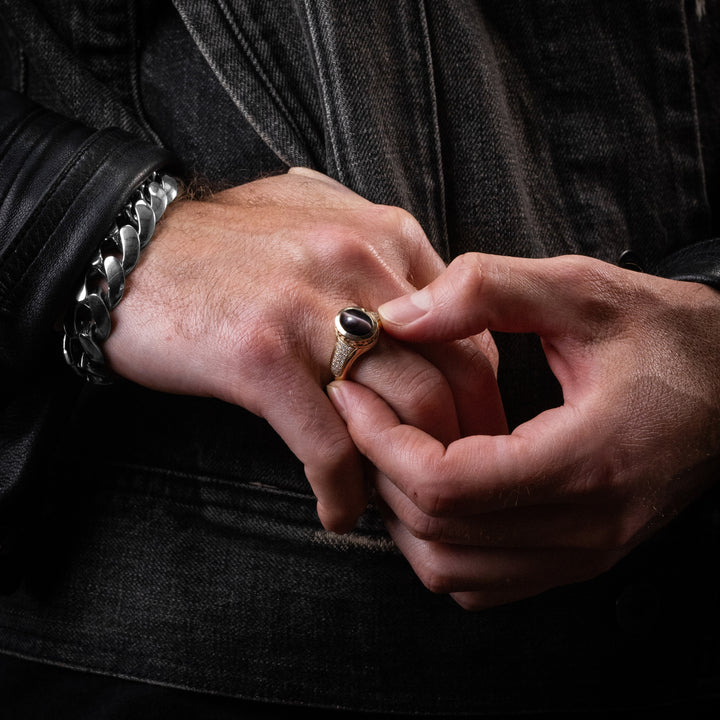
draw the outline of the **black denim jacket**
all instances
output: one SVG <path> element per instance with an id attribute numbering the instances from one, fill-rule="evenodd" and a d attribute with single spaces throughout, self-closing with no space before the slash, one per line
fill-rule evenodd
<path id="1" fill-rule="evenodd" d="M 1 583 L 9 593 L 0 603 L 0 651 L 99 672 L 254 699 L 360 709 L 445 714 L 644 706 L 720 696 L 718 500 L 712 493 L 602 578 L 474 615 L 423 589 L 370 510 L 354 534 L 340 538 L 322 532 L 299 464 L 265 423 L 243 410 L 205 399 L 165 396 L 121 381 L 111 389 L 83 388 L 63 365 L 56 325 L 89 258 L 126 195 L 147 172 L 161 166 L 226 187 L 301 163 L 324 171 L 375 202 L 400 205 L 414 214 L 443 258 L 473 249 L 528 257 L 578 253 L 720 287 L 720 248 L 712 208 L 717 208 L 718 130 L 712 119 L 716 96 L 718 4 L 679 1 L 527 1 L 295 0 L 258 1 L 0 0 L 0 159 L 0 463 Z M 558 390 L 534 338 L 499 336 L 504 399 L 513 425 L 559 401 Z"/>

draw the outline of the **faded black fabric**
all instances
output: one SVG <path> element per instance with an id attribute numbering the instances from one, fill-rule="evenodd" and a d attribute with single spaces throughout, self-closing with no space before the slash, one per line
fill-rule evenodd
<path id="1" fill-rule="evenodd" d="M 0 124 L 0 392 L 2 415 L 0 419 L 0 455 L 3 459 L 0 480 L 0 568 L 7 566 L 0 585 L 9 589 L 16 583 L 26 540 L 20 536 L 30 534 L 41 507 L 48 474 L 47 461 L 57 442 L 55 428 L 64 424 L 79 387 L 67 374 L 59 349 L 56 325 L 80 281 L 79 269 L 85 267 L 130 192 L 147 174 L 169 162 L 169 155 L 157 147 L 116 129 L 93 130 L 35 105 L 20 95 L 0 89 L 0 105 L 4 110 Z"/>
<path id="2" fill-rule="evenodd" d="M 133 1 L 0 0 L 0 76 L 6 86 L 90 128 L 120 127 L 133 138 L 171 150 L 182 173 L 222 188 L 303 163 L 329 173 L 372 201 L 400 205 L 414 214 L 443 258 L 472 250 L 536 257 L 574 252 L 616 263 L 630 249 L 644 269 L 715 283 L 719 270 L 712 202 L 718 156 L 710 121 L 718 103 L 706 21 L 718 22 L 718 2 L 707 2 L 705 20 L 695 20 L 695 3 L 669 0 L 627 2 L 560 0 L 537 2 L 289 0 Z M 719 601 L 720 507 L 716 490 L 601 578 L 488 612 L 470 613 L 424 589 L 386 535 L 372 509 L 348 538 L 323 533 L 300 465 L 266 423 L 241 409 L 204 399 L 166 396 L 121 381 L 110 389 L 84 388 L 65 416 L 48 416 L 44 438 L 55 448 L 23 480 L 44 510 L 18 554 L 0 554 L 0 574 L 23 573 L 22 587 L 0 601 L 0 648 L 6 652 L 95 673 L 256 701 L 369 711 L 447 715 L 680 708 L 720 701 Z M 562 400 L 535 338 L 500 335 L 502 392 L 513 425 Z M 72 389 L 56 355 L 46 361 L 58 371 L 33 389 L 39 401 Z M 23 354 L 51 329 L 36 319 L 7 357 Z M 77 272 L 77 256 L 60 258 L 56 272 L 64 279 Z M 3 403 L 3 440 L 19 428 Z M 89 228 L 73 247 L 91 247 L 96 231 Z M 39 286 L 40 307 L 59 289 Z M 21 461 L 37 458 L 30 445 L 20 445 Z M 115 195 L 98 204 L 112 217 Z M 3 468 L 16 468 L 12 457 L 2 455 Z"/>

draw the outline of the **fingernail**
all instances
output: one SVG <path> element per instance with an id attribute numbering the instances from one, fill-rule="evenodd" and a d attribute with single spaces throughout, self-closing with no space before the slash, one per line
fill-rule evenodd
<path id="1" fill-rule="evenodd" d="M 327 392 L 329 397 L 340 415 L 344 420 L 346 417 L 346 407 L 342 389 L 341 388 L 341 382 L 334 381 L 327 386 Z"/>
<path id="2" fill-rule="evenodd" d="M 430 293 L 427 289 L 423 289 L 409 295 L 403 296 L 383 304 L 377 309 L 383 321 L 398 325 L 406 325 L 418 319 L 424 315 L 431 306 L 432 300 Z"/>

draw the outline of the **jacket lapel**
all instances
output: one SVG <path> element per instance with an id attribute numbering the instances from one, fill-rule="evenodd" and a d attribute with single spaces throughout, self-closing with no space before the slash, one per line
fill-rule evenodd
<path id="1" fill-rule="evenodd" d="M 277 12 L 274 23 L 300 23 L 310 65 L 314 72 L 318 117 L 308 111 L 307 88 L 294 88 L 284 81 L 283 69 L 268 59 L 272 54 L 263 52 L 264 33 L 257 26 L 257 9 L 250 0 L 172 0 L 188 29 L 216 76 L 242 114 L 271 149 L 287 166 L 302 165 L 318 168 L 374 202 L 402 206 L 417 218 L 438 251 L 447 258 L 448 251 L 442 166 L 429 38 L 423 3 L 416 0 L 368 0 L 362 3 L 355 0 L 292 0 L 296 17 L 283 19 Z M 274 37 L 282 37 L 282 27 L 274 27 Z"/>

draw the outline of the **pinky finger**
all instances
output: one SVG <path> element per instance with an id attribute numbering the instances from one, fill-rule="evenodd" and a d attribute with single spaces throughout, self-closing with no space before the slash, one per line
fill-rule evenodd
<path id="1" fill-rule="evenodd" d="M 588 580 L 595 577 L 611 567 L 622 556 L 622 552 L 613 552 L 571 549 L 535 549 L 489 548 L 453 545 L 422 540 L 412 535 L 389 510 L 385 509 L 384 517 L 389 533 L 423 584 L 433 592 L 451 595 L 461 606 L 471 610 L 481 609 L 534 596 L 552 588 Z"/>

